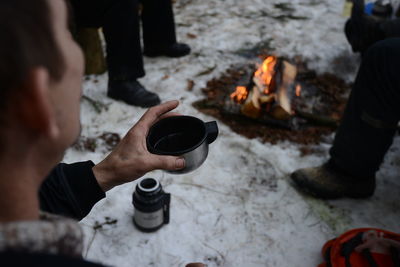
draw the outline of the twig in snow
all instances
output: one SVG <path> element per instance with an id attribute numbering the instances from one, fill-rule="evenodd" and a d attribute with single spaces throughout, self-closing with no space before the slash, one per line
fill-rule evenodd
<path id="1" fill-rule="evenodd" d="M 310 227 L 310 228 L 315 226 L 321 223 L 321 220 L 318 220 L 318 221 L 312 224 L 306 226 Z"/>
<path id="2" fill-rule="evenodd" d="M 216 69 L 217 65 L 213 65 L 215 66 L 210 67 L 205 70 L 200 72 L 196 75 L 195 76 L 197 77 L 210 74 L 211 73 Z"/>
<path id="3" fill-rule="evenodd" d="M 204 244 L 203 245 L 213 250 L 218 253 L 221 258 L 222 261 L 221 264 L 216 263 L 218 264 L 216 265 L 222 265 L 224 264 L 226 260 L 224 255 L 219 251 L 216 249 L 212 247 L 206 243 L 202 241 L 200 241 Z"/>
<path id="4" fill-rule="evenodd" d="M 222 216 L 222 214 L 220 214 L 217 219 L 214 225 L 215 227 L 217 225 L 220 220 Z"/>
<path id="5" fill-rule="evenodd" d="M 178 199 L 179 200 L 187 207 L 192 210 L 193 209 L 193 205 L 191 205 L 191 203 L 187 201 L 183 198 L 178 196 L 175 194 L 174 193 L 174 198 Z"/>
<path id="6" fill-rule="evenodd" d="M 91 239 L 88 244 L 85 254 L 85 258 L 86 258 L 91 247 L 93 242 L 94 242 L 95 237 L 98 231 L 98 230 L 103 229 L 103 226 L 106 225 L 112 225 L 117 223 L 119 221 L 116 219 L 112 219 L 109 217 L 105 217 L 105 222 L 99 223 L 97 220 L 92 227 L 94 231 L 94 233 Z"/>
<path id="7" fill-rule="evenodd" d="M 87 258 L 88 253 L 91 247 L 93 242 L 94 242 L 94 239 L 97 233 L 97 230 L 94 230 L 94 233 L 91 239 L 88 244 L 85 254 L 84 258 Z"/>
<path id="8" fill-rule="evenodd" d="M 85 95 L 82 95 L 82 99 L 86 100 L 90 104 L 91 104 L 97 113 L 101 113 L 103 109 L 104 110 L 107 110 L 108 108 L 108 106 L 103 103 L 99 101 L 97 101 Z"/>
<path id="9" fill-rule="evenodd" d="M 178 183 L 178 184 L 191 186 L 196 187 L 210 191 L 216 193 L 228 196 L 233 196 L 238 197 L 238 196 L 230 194 L 209 188 L 202 185 L 190 183 Z"/>

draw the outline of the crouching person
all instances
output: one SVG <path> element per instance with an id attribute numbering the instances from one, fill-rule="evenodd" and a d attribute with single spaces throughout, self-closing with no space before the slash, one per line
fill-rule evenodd
<path id="1" fill-rule="evenodd" d="M 145 140 L 148 129 L 155 121 L 179 105 L 176 100 L 154 107 L 148 111 L 130 131 L 116 148 L 107 158 L 97 165 L 89 161 L 69 165 L 65 164 L 56 165 L 61 160 L 66 149 L 75 141 L 80 131 L 79 112 L 81 93 L 81 83 L 83 72 L 83 59 L 81 51 L 71 36 L 67 27 L 67 9 L 63 0 L 1 0 L 0 5 L 0 124 L 0 261 L 2 266 L 102 266 L 82 260 L 82 231 L 74 219 L 80 219 L 87 215 L 95 203 L 105 197 L 105 192 L 118 185 L 135 180 L 149 171 L 156 169 L 176 170 L 184 167 L 183 159 L 170 156 L 158 156 L 150 154 L 147 150 Z"/>
<path id="2" fill-rule="evenodd" d="M 392 143 L 400 117 L 400 77 L 398 73 L 400 66 L 400 38 L 394 38 L 380 41 L 369 48 L 365 53 L 344 113 L 341 124 L 336 134 L 334 142 L 330 152 L 330 159 L 322 166 L 297 170 L 290 176 L 301 190 L 319 198 L 332 199 L 345 197 L 356 198 L 366 198 L 372 196 L 375 190 L 375 175 L 383 160 L 385 155 Z"/>

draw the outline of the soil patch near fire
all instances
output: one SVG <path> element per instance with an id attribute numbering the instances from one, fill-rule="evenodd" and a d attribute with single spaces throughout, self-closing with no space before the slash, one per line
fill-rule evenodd
<path id="1" fill-rule="evenodd" d="M 263 142 L 275 144 L 282 141 L 289 141 L 304 145 L 320 144 L 322 137 L 335 131 L 338 124 L 343 113 L 350 89 L 350 85 L 345 83 L 343 80 L 331 74 L 323 74 L 319 75 L 315 72 L 307 69 L 306 65 L 298 61 L 296 64 L 298 71 L 297 81 L 301 83 L 303 87 L 311 88 L 318 97 L 318 102 L 305 114 L 296 114 L 295 119 L 296 123 L 301 125 L 290 129 L 286 129 L 278 124 L 271 124 L 264 121 L 252 119 L 241 114 L 234 114 L 226 111 L 227 98 L 234 91 L 236 86 L 247 84 L 254 70 L 254 65 L 250 64 L 232 67 L 226 70 L 220 77 L 210 80 L 202 90 L 207 98 L 193 103 L 193 106 L 203 113 L 213 116 L 224 122 L 235 132 L 248 138 L 258 138 Z M 308 99 L 304 99 L 298 105 L 300 109 Z M 311 152 L 306 149 L 302 149 L 303 154 L 308 154 Z"/>

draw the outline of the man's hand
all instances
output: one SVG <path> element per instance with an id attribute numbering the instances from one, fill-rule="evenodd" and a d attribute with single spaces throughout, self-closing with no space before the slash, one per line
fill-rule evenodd
<path id="1" fill-rule="evenodd" d="M 130 129 L 126 135 L 110 155 L 97 165 L 93 167 L 93 172 L 100 186 L 105 192 L 118 185 L 136 180 L 148 172 L 156 169 L 173 170 L 182 169 L 185 164 L 184 159 L 173 156 L 163 156 L 152 154 L 147 150 L 146 138 L 150 127 L 159 120 L 165 117 L 176 115 L 168 112 L 174 109 L 179 105 L 179 101 L 170 101 L 163 104 L 150 108 L 141 118 L 134 127 Z"/>
<path id="2" fill-rule="evenodd" d="M 356 247 L 355 249 L 357 252 L 361 252 L 365 249 L 369 249 L 372 253 L 373 252 L 384 254 L 390 254 L 390 248 L 393 247 L 400 249 L 400 242 L 398 242 L 394 240 L 386 238 L 383 237 L 383 233 L 377 233 L 376 231 L 372 230 L 363 234 L 363 241 L 364 243 Z"/>

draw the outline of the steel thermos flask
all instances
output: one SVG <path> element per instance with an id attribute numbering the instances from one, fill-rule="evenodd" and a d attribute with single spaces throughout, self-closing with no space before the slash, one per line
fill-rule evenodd
<path id="1" fill-rule="evenodd" d="M 134 214 L 133 221 L 136 227 L 140 230 L 144 232 L 152 232 L 157 230 L 165 224 L 169 224 L 169 216 L 170 194 L 164 192 L 161 185 L 158 180 L 151 178 L 145 178 L 138 183 L 132 197 L 132 203 L 134 207 Z"/>

